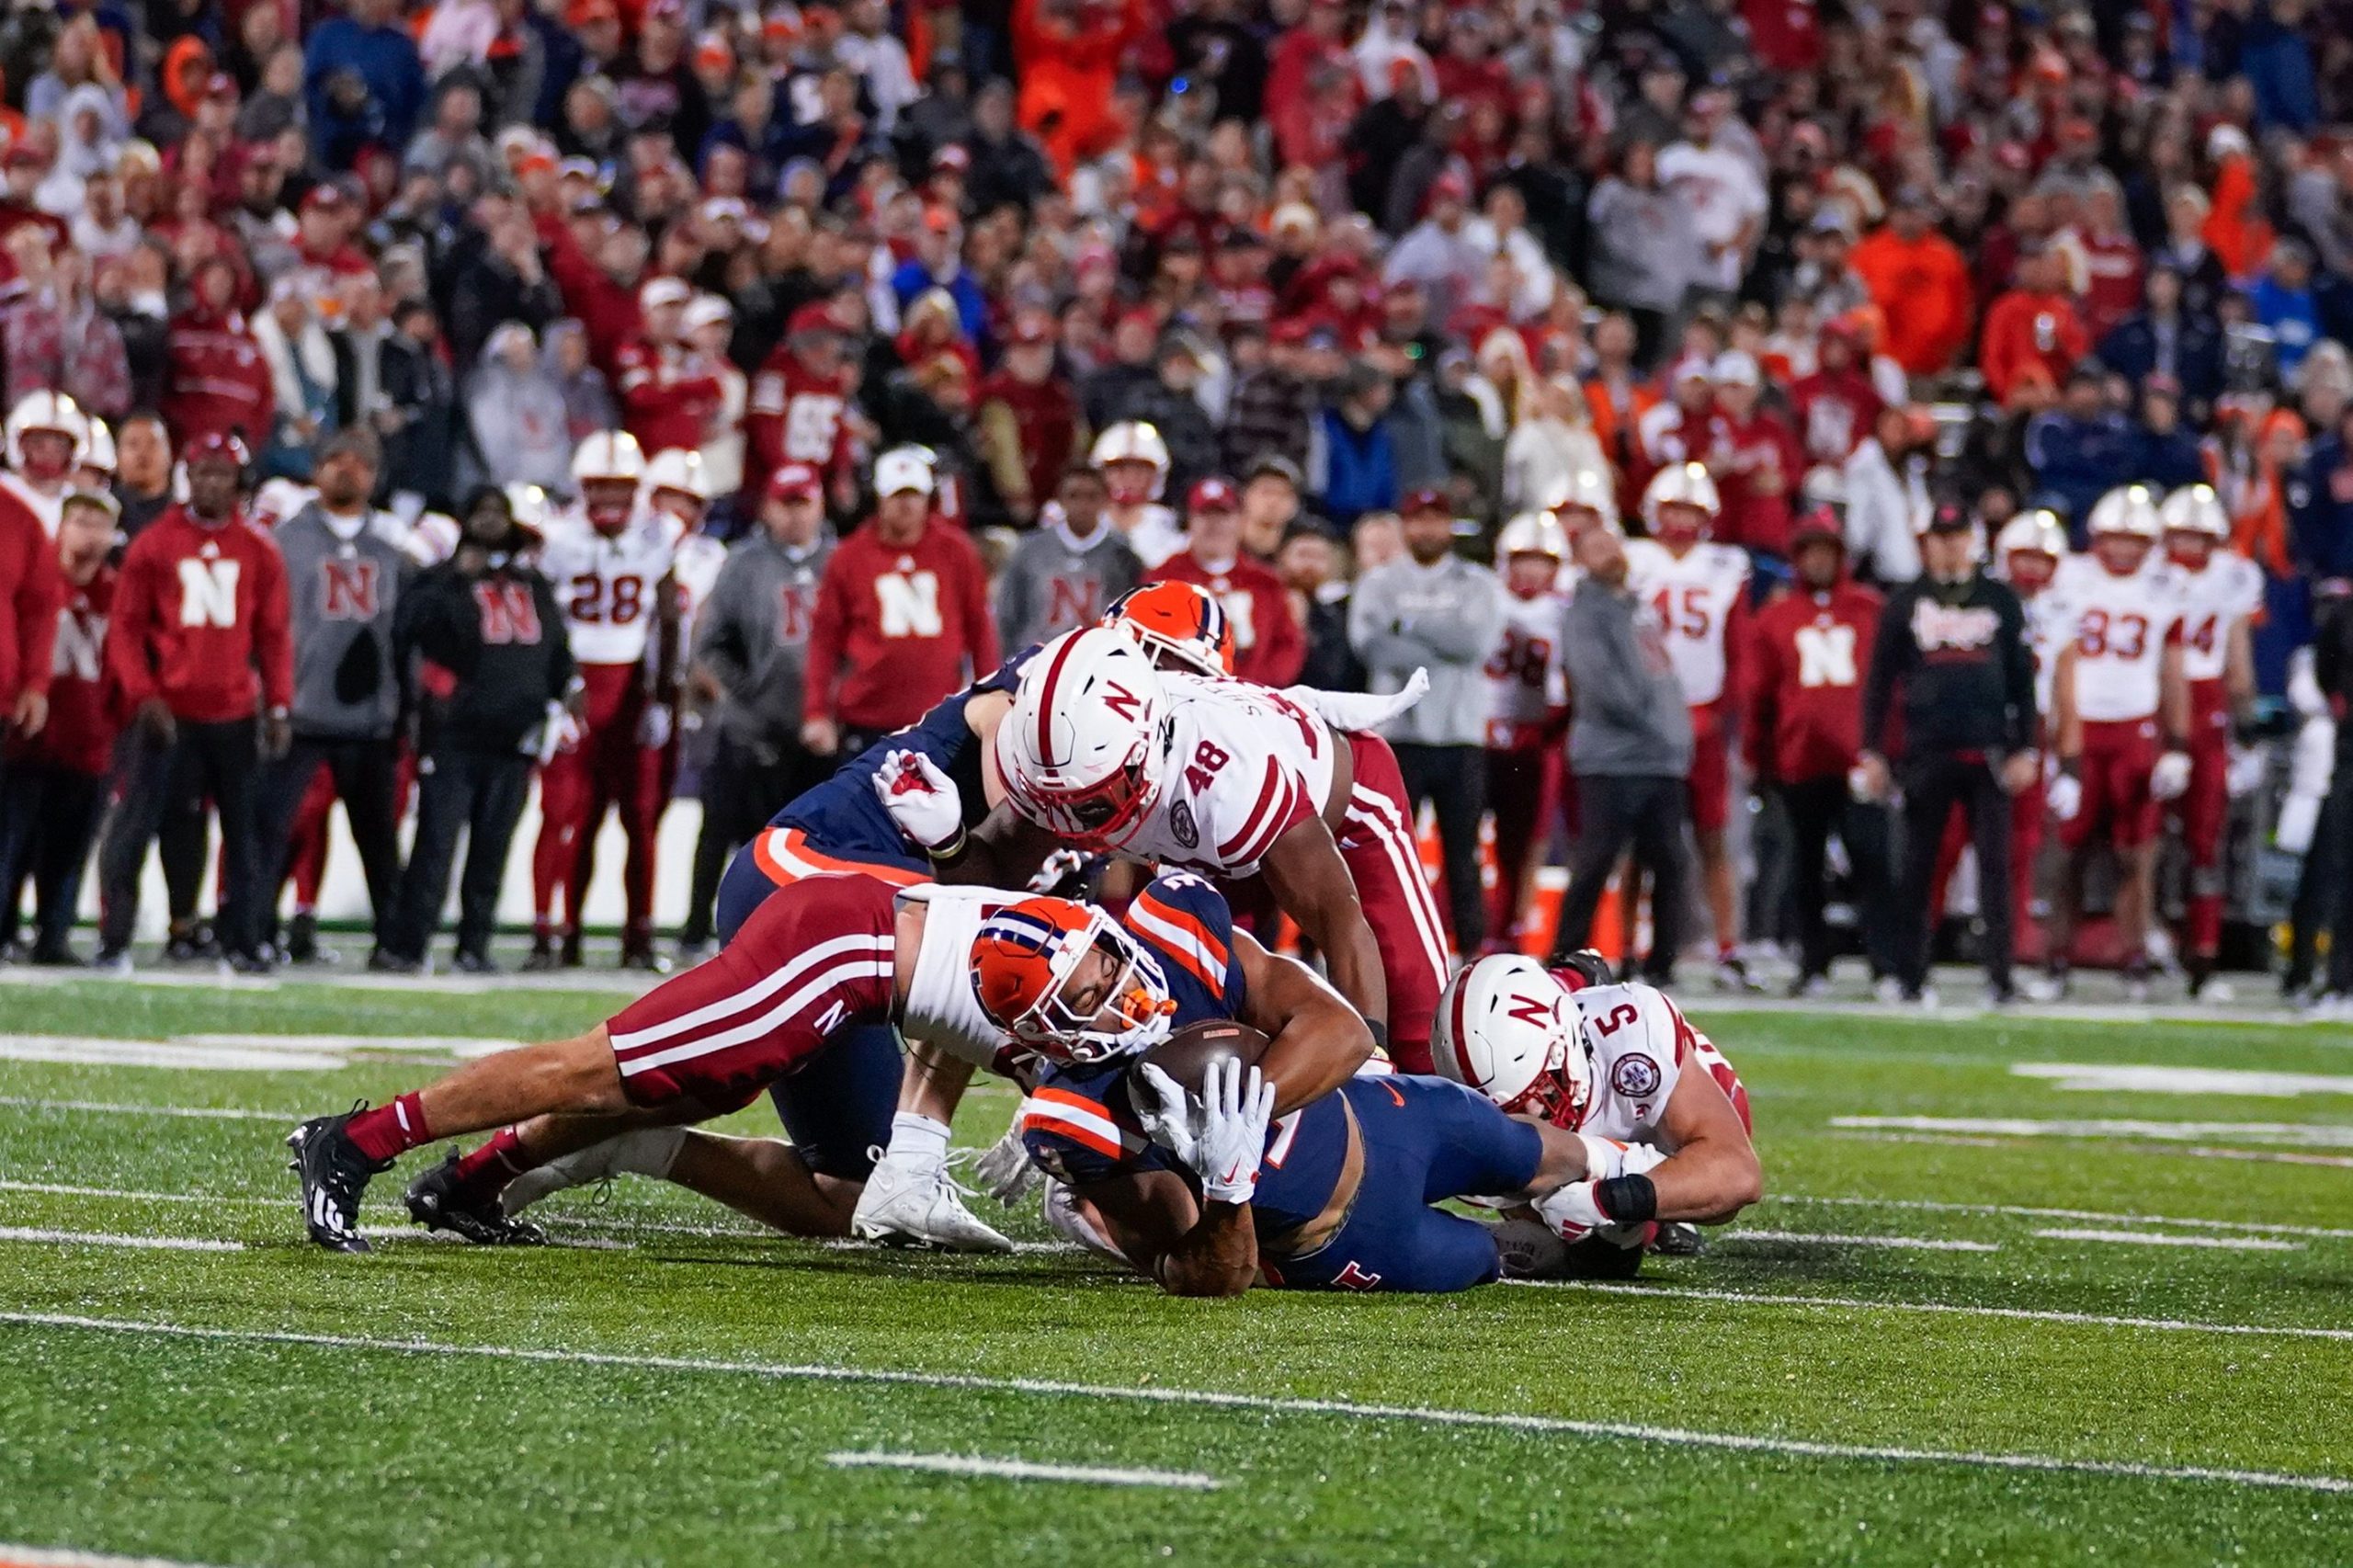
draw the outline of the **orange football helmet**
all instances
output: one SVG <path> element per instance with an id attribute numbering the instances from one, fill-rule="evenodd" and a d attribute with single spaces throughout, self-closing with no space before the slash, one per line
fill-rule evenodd
<path id="1" fill-rule="evenodd" d="M 1229 616 L 1215 597 L 1195 585 L 1167 581 L 1142 585 L 1126 592 L 1111 604 L 1100 623 L 1132 637 L 1156 665 L 1210 676 L 1231 676 L 1234 669 L 1235 645 Z"/>
<path id="2" fill-rule="evenodd" d="M 1060 898 L 1036 897 L 1007 905 L 987 917 L 974 939 L 971 954 L 975 994 L 984 1012 L 1019 1045 L 1057 1062 L 1091 1062 L 1144 1051 L 1167 1037 L 1175 1005 L 1159 964 L 1132 937 L 1096 906 Z M 1082 960 L 1097 952 L 1112 961 L 1112 978 L 1097 995 L 1066 995 Z"/>

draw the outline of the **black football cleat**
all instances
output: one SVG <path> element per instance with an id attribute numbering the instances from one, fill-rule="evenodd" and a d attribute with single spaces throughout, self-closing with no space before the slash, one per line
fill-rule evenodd
<path id="1" fill-rule="evenodd" d="M 494 960 L 484 950 L 461 949 L 456 952 L 453 961 L 453 968 L 456 972 L 477 976 L 494 976 L 504 972 L 503 967 Z"/>
<path id="2" fill-rule="evenodd" d="M 660 975 L 669 973 L 672 968 L 671 961 L 657 951 L 649 940 L 625 945 L 620 961 L 621 970 L 642 971 Z"/>
<path id="3" fill-rule="evenodd" d="M 372 1249 L 358 1231 L 358 1213 L 366 1187 L 374 1175 L 390 1168 L 392 1162 L 371 1162 L 346 1133 L 347 1123 L 367 1105 L 361 1101 L 351 1112 L 314 1119 L 299 1126 L 285 1141 L 295 1155 L 288 1166 L 300 1176 L 301 1210 L 309 1237 L 317 1244 L 340 1253 L 367 1253 Z"/>
<path id="4" fill-rule="evenodd" d="M 484 1203 L 469 1202 L 457 1192 L 456 1168 L 461 1154 L 453 1145 L 445 1161 L 420 1175 L 406 1190 L 405 1203 L 412 1219 L 432 1231 L 448 1231 L 476 1245 L 544 1245 L 547 1240 L 544 1232 L 533 1223 L 506 1215 L 494 1197 Z"/>
<path id="5" fill-rule="evenodd" d="M 523 972 L 544 972 L 553 971 L 557 966 L 557 958 L 550 938 L 543 934 L 535 937 L 529 953 L 520 967 Z"/>

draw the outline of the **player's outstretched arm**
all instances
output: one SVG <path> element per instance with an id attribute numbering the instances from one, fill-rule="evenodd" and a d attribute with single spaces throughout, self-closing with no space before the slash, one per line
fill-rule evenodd
<path id="1" fill-rule="evenodd" d="M 1387 989 L 1377 942 L 1366 920 L 1352 877 L 1324 821 L 1311 817 L 1284 831 L 1263 859 L 1262 870 L 1279 904 L 1325 957 L 1334 986 L 1373 1028 L 1376 1041 L 1385 1043 L 1389 1013 Z"/>
<path id="2" fill-rule="evenodd" d="M 1139 1269 L 1151 1275 L 1171 1295 L 1217 1298 L 1239 1295 L 1255 1280 L 1257 1264 L 1255 1232 L 1248 1203 L 1215 1202 L 1198 1204 L 1183 1179 L 1171 1171 L 1136 1171 L 1074 1187 L 1074 1193 L 1093 1205 L 1116 1245 Z"/>
<path id="3" fill-rule="evenodd" d="M 933 856 L 931 864 L 936 880 L 946 884 L 1022 888 L 1061 842 L 1017 814 L 1009 804 L 999 803 L 981 824 L 963 835 L 950 854 Z"/>
<path id="4" fill-rule="evenodd" d="M 1299 960 L 1270 952 L 1247 933 L 1236 927 L 1233 935 L 1245 975 L 1246 1001 L 1241 1021 L 1268 1035 L 1270 1042 L 1259 1063 L 1277 1091 L 1275 1111 L 1279 1117 L 1346 1084 L 1370 1056 L 1374 1040 L 1362 1017 L 1338 993 Z"/>
<path id="5" fill-rule="evenodd" d="M 1660 1142 L 1676 1152 L 1646 1175 L 1656 1194 L 1655 1220 L 1722 1224 L 1763 1196 L 1762 1169 L 1747 1131 L 1720 1084 L 1699 1062 L 1689 1062 L 1675 1087 L 1659 1124 Z"/>

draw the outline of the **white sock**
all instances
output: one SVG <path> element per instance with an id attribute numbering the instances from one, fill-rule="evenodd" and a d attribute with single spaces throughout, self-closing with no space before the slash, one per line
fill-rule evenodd
<path id="1" fill-rule="evenodd" d="M 911 1171 L 936 1171 L 945 1168 L 950 1131 L 946 1123 L 918 1113 L 900 1112 L 893 1116 L 888 1159 L 901 1167 Z"/>

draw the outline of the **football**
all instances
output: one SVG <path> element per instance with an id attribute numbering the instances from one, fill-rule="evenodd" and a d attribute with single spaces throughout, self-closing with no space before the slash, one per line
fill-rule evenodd
<path id="1" fill-rule="evenodd" d="M 1191 1094 L 1199 1095 L 1209 1066 L 1230 1056 L 1239 1056 L 1246 1067 L 1259 1062 L 1269 1042 L 1267 1035 L 1247 1025 L 1227 1020 L 1210 1020 L 1186 1027 L 1144 1054 L 1142 1060 L 1157 1066 Z"/>

